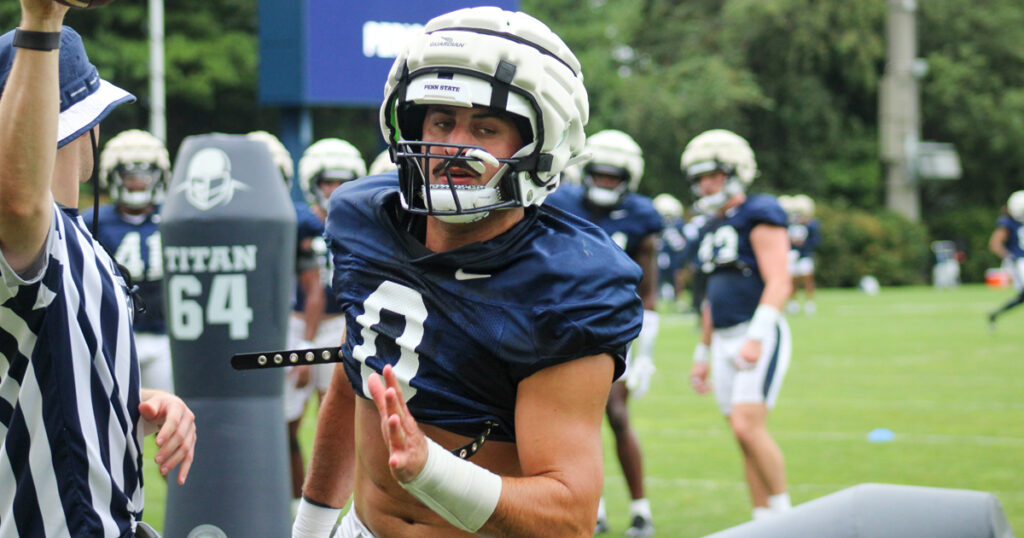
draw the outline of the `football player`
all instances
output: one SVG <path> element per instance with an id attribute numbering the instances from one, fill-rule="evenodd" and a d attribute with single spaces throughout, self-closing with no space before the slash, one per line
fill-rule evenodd
<path id="1" fill-rule="evenodd" d="M 728 421 L 743 454 L 746 478 L 756 519 L 790 508 L 782 452 L 765 427 L 767 413 L 774 405 L 789 364 L 791 348 L 789 328 L 780 311 L 792 290 L 787 264 L 789 246 L 786 215 L 774 197 L 766 195 L 746 195 L 746 190 L 758 173 L 754 153 L 745 139 L 728 130 L 714 129 L 700 134 L 688 143 L 681 157 L 682 170 L 692 184 L 697 199 L 696 206 L 711 217 L 701 231 L 698 253 L 701 269 L 708 275 L 702 339 L 695 350 L 691 378 L 695 390 L 700 393 L 708 392 L 709 359 L 717 404 Z"/>
<path id="2" fill-rule="evenodd" d="M 98 208 L 97 239 L 129 274 L 146 309 L 135 314 L 133 328 L 140 369 L 142 385 L 173 392 L 173 379 L 170 345 L 165 326 L 162 289 L 163 273 L 161 240 L 158 228 L 160 206 L 171 174 L 169 155 L 164 143 L 147 131 L 133 129 L 121 132 L 109 140 L 100 155 L 100 186 L 108 192 L 111 202 Z M 93 222 L 93 209 L 83 212 L 83 220 Z"/>
<path id="3" fill-rule="evenodd" d="M 663 218 L 663 230 L 659 241 L 658 258 L 660 293 L 662 299 L 671 303 L 677 310 L 681 310 L 680 303 L 685 286 L 684 270 L 686 246 L 696 239 L 698 229 L 688 224 L 684 218 L 684 211 L 682 203 L 669 193 L 662 193 L 653 198 L 654 207 Z"/>
<path id="4" fill-rule="evenodd" d="M 642 397 L 646 392 L 654 370 L 653 349 L 658 329 L 657 298 L 658 269 L 657 264 L 658 239 L 663 227 L 662 219 L 649 198 L 636 192 L 643 174 L 644 164 L 641 147 L 627 134 L 617 130 L 603 130 L 587 138 L 586 150 L 592 157 L 583 167 L 581 185 L 563 185 L 550 198 L 549 203 L 597 225 L 643 269 L 643 276 L 639 290 L 644 305 L 643 326 L 623 377 L 611 387 L 606 412 L 616 440 L 616 450 L 631 495 L 629 536 L 649 536 L 654 534 L 650 506 L 645 494 L 642 469 L 642 452 L 636 435 L 630 424 L 627 400 L 629 396 Z M 604 502 L 600 502 L 596 532 L 608 531 Z"/>
<path id="5" fill-rule="evenodd" d="M 597 227 L 543 204 L 558 184 L 560 170 L 583 150 L 589 107 L 578 60 L 547 26 L 527 14 L 480 6 L 432 18 L 421 33 L 410 38 L 388 74 L 380 126 L 400 167 L 397 171 L 344 184 L 332 196 L 325 234 L 335 266 L 332 286 L 347 321 L 343 368 L 337 368 L 319 415 L 315 446 L 292 536 L 327 536 L 353 490 L 354 501 L 339 527 L 339 536 L 467 536 L 471 534 L 586 536 L 593 532 L 602 483 L 601 420 L 611 382 L 623 370 L 626 347 L 639 331 L 643 312 L 636 290 L 641 271 Z"/>
<path id="6" fill-rule="evenodd" d="M 330 196 L 342 183 L 366 176 L 366 166 L 359 151 L 349 142 L 336 138 L 327 138 L 318 141 L 308 147 L 299 162 L 298 170 L 301 187 L 306 196 L 306 202 L 295 202 L 298 234 L 297 279 L 289 328 L 289 349 L 306 349 L 338 346 L 344 337 L 344 319 L 330 287 L 331 264 L 323 234 Z M 284 392 L 285 413 L 288 429 L 293 495 L 296 500 L 300 498 L 304 479 L 304 466 L 298 434 L 307 402 L 315 389 L 320 402 L 329 387 L 334 368 L 333 364 L 294 366 Z"/>
<path id="7" fill-rule="evenodd" d="M 786 307 L 788 313 L 795 314 L 800 312 L 801 306 L 796 297 L 797 291 L 802 287 L 804 291 L 803 311 L 810 316 L 816 312 L 816 305 L 814 301 L 815 287 L 815 263 L 814 252 L 820 241 L 820 225 L 818 220 L 814 218 L 815 206 L 813 199 L 804 193 L 789 197 L 779 197 L 779 201 L 789 218 L 788 231 L 791 247 L 789 254 L 789 270 L 793 279 L 793 294 Z"/>
<path id="8" fill-rule="evenodd" d="M 1024 190 L 1013 192 L 1006 203 L 1006 214 L 1000 216 L 989 241 L 989 247 L 991 251 L 1002 259 L 1002 267 L 1011 277 L 1012 284 L 1017 295 L 998 309 L 989 313 L 988 318 L 990 328 L 994 329 L 998 317 L 1002 314 L 1024 302 L 1024 242 L 1021 237 L 1024 232 Z"/>

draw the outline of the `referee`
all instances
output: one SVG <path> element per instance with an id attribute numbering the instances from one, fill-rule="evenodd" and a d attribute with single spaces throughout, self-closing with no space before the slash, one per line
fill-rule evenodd
<path id="1" fill-rule="evenodd" d="M 0 192 L 0 478 L 0 538 L 23 536 L 83 536 L 124 537 L 153 535 L 141 521 L 143 507 L 142 436 L 157 431 L 155 460 L 164 474 L 180 464 L 177 480 L 183 484 L 191 464 L 196 437 L 193 414 L 180 398 L 165 392 L 140 388 L 138 363 L 132 336 L 133 303 L 128 288 L 110 256 L 95 241 L 78 213 L 80 183 L 87 181 L 93 171 L 98 124 L 115 106 L 135 100 L 131 94 L 101 79 L 87 57 L 79 34 L 61 23 L 68 8 L 51 0 L 21 0 L 21 26 L 0 37 Z"/>

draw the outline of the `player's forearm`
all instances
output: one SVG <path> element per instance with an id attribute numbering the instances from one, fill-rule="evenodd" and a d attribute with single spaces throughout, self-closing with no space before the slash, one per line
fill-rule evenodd
<path id="1" fill-rule="evenodd" d="M 792 282 L 787 273 L 785 276 L 779 276 L 766 280 L 759 304 L 765 304 L 780 310 L 791 295 L 792 293 Z"/>
<path id="2" fill-rule="evenodd" d="M 53 172 L 56 152 L 58 105 L 58 50 L 44 51 L 16 48 L 14 63 L 0 102 L 0 117 L 5 118 L 0 124 L 0 241 L 5 255 L 15 270 L 21 270 L 33 261 L 41 248 L 50 223 L 51 203 L 50 184 Z M 45 20 L 32 22 L 23 21 L 32 31 L 59 31 L 60 20 Z"/>
<path id="3" fill-rule="evenodd" d="M 597 507 L 600 495 L 600 481 L 596 487 L 573 485 L 555 476 L 535 476 L 522 478 L 502 477 L 502 494 L 494 513 L 479 533 L 488 536 L 509 537 L 524 536 L 587 537 L 592 536 L 597 514 Z M 600 467 L 592 472 L 601 477 Z"/>
<path id="4" fill-rule="evenodd" d="M 345 375 L 343 367 L 338 365 L 331 386 L 324 399 L 321 406 L 313 449 L 303 490 L 304 496 L 320 504 L 341 509 L 348 501 L 354 488 L 355 449 L 354 444 L 354 397 Z"/>

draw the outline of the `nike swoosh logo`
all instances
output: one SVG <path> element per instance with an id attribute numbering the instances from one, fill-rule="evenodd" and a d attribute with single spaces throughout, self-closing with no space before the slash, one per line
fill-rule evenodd
<path id="1" fill-rule="evenodd" d="M 456 280 L 467 280 L 485 278 L 489 278 L 492 276 L 490 274 L 486 274 L 468 273 L 460 268 L 455 272 L 455 276 Z"/>
<path id="2" fill-rule="evenodd" d="M 618 220 L 626 217 L 630 214 L 628 210 L 623 209 L 621 210 L 615 210 L 609 213 L 609 217 L 614 220 Z"/>

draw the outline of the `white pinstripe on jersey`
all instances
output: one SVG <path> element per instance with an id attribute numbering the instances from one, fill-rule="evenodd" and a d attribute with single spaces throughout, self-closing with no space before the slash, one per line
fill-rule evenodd
<path id="1" fill-rule="evenodd" d="M 0 536 L 129 536 L 143 508 L 141 430 L 138 426 L 139 372 L 131 334 L 131 306 L 124 284 L 106 252 L 93 241 L 80 218 L 69 210 L 59 210 L 56 205 L 45 251 L 46 263 L 37 273 L 24 281 L 0 258 L 0 411 Z"/>

